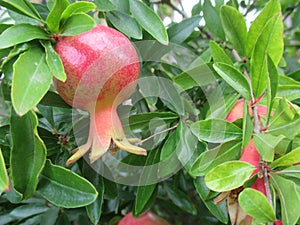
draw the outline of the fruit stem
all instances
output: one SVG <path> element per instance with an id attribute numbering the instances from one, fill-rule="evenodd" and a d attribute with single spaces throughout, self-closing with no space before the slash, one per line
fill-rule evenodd
<path id="1" fill-rule="evenodd" d="M 250 77 L 245 67 L 244 72 L 244 74 L 246 78 L 248 81 L 250 88 L 252 101 L 253 119 L 253 132 L 254 134 L 258 134 L 262 132 L 261 124 L 256 103 L 260 100 L 262 100 L 260 98 L 257 100 L 254 95 L 253 90 L 253 89 Z M 261 168 L 260 169 L 259 174 L 262 174 L 264 179 L 264 183 L 266 191 L 266 196 L 272 208 L 274 208 L 273 205 L 272 196 L 269 182 L 268 175 L 268 171 L 266 167 L 265 168 L 265 163 L 261 158 L 261 163 L 263 163 L 263 167 Z M 237 61 L 241 61 L 241 58 L 238 53 L 234 48 L 232 51 L 234 57 Z M 274 225 L 273 221 L 267 224 L 270 225 Z M 261 97 L 264 95 L 260 96 Z"/>

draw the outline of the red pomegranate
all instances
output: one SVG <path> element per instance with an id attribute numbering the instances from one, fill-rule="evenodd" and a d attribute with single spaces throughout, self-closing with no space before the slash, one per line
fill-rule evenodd
<path id="1" fill-rule="evenodd" d="M 150 211 L 147 211 L 147 212 L 143 214 L 139 217 L 135 218 L 132 213 L 127 214 L 118 224 L 119 225 L 170 225 L 167 221 Z"/>
<path id="2" fill-rule="evenodd" d="M 119 105 L 130 96 L 136 87 L 140 69 L 138 56 L 131 42 L 121 33 L 111 28 L 102 25 L 98 25 L 89 31 L 76 36 L 64 37 L 60 37 L 55 47 L 56 52 L 60 55 L 67 77 L 66 82 L 62 82 L 55 79 L 54 82 L 57 91 L 64 100 L 71 106 L 88 111 L 90 114 L 90 128 L 88 142 L 74 151 L 75 152 L 66 164 L 71 164 L 80 158 L 91 148 L 90 160 L 93 162 L 103 155 L 109 148 L 112 142 L 120 148 L 133 153 L 143 155 L 147 153 L 145 149 L 130 144 L 126 138 L 117 112 L 117 106 Z"/>

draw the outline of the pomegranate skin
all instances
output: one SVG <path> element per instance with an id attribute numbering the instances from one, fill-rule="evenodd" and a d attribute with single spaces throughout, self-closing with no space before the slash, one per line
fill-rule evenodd
<path id="1" fill-rule="evenodd" d="M 55 47 L 56 52 L 60 55 L 67 77 L 66 83 L 54 79 L 54 83 L 57 91 L 64 100 L 70 105 L 74 107 L 90 111 L 92 110 L 96 103 L 101 101 L 101 105 L 107 104 L 110 105 L 114 104 L 118 105 L 130 96 L 136 85 L 136 81 L 139 77 L 139 71 L 140 69 L 138 56 L 130 41 L 121 33 L 111 28 L 102 25 L 98 25 L 90 31 L 74 36 L 60 37 Z M 122 96 L 118 94 L 127 87 L 130 89 L 123 93 Z M 118 101 L 114 103 L 118 95 Z"/>
<path id="2" fill-rule="evenodd" d="M 89 31 L 76 36 L 64 37 L 60 37 L 55 47 L 56 52 L 58 53 L 62 61 L 67 77 L 65 83 L 54 78 L 54 83 L 57 91 L 66 102 L 73 107 L 85 110 L 90 113 L 90 128 L 87 143 L 72 151 L 73 155 L 68 160 L 66 164 L 68 165 L 76 161 L 91 149 L 89 157 L 92 163 L 101 157 L 110 147 L 112 142 L 119 148 L 135 154 L 146 155 L 147 151 L 140 147 L 133 145 L 127 140 L 117 112 L 117 106 L 129 97 L 133 92 L 136 87 L 140 69 L 138 56 L 131 42 L 121 33 L 111 28 L 102 25 L 98 25 Z"/>
<path id="3" fill-rule="evenodd" d="M 167 221 L 160 217 L 150 211 L 148 211 L 139 217 L 136 217 L 138 218 L 133 217 L 132 213 L 127 214 L 118 224 L 119 225 L 170 225 Z"/>

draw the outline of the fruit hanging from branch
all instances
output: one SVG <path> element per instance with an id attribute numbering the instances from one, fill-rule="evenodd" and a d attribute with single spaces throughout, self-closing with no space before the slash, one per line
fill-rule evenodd
<path id="1" fill-rule="evenodd" d="M 66 83 L 54 79 L 55 86 L 57 91 L 64 100 L 71 106 L 88 111 L 90 114 L 90 122 L 89 137 L 87 143 L 75 150 L 71 158 L 67 161 L 67 165 L 73 163 L 91 149 L 89 157 L 91 162 L 93 162 L 100 158 L 110 147 L 112 142 L 119 148 L 135 154 L 143 155 L 147 154 L 146 150 L 137 146 L 133 145 L 126 139 L 123 128 L 117 113 L 117 107 L 132 94 L 136 86 L 140 71 L 139 60 L 135 49 L 129 40 L 121 33 L 111 28 L 102 25 L 98 25 L 89 31 L 76 36 L 60 37 L 55 47 L 56 52 L 60 55 L 67 77 Z"/>
<path id="2" fill-rule="evenodd" d="M 118 224 L 119 225 L 170 225 L 167 221 L 150 211 L 147 211 L 147 212 L 135 218 L 132 213 L 128 213 Z"/>

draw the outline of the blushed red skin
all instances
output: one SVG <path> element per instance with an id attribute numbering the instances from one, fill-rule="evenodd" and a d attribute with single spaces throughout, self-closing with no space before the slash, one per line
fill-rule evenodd
<path id="1" fill-rule="evenodd" d="M 54 79 L 54 83 L 57 91 L 64 100 L 73 107 L 85 110 L 90 113 L 90 128 L 88 142 L 78 148 L 67 162 L 68 165 L 76 161 L 91 149 L 90 160 L 92 163 L 102 156 L 109 148 L 112 141 L 120 148 L 132 153 L 143 155 L 147 154 L 146 150 L 130 144 L 126 138 L 117 111 L 117 106 L 130 97 L 136 87 L 139 76 L 140 68 L 137 52 L 127 37 L 116 30 L 102 25 L 98 25 L 90 31 L 74 36 L 59 38 L 55 48 L 61 59 L 67 76 L 66 82 L 62 82 Z"/>
<path id="2" fill-rule="evenodd" d="M 101 102 L 101 105 L 111 105 L 116 99 L 116 97 L 128 84 L 133 83 L 131 90 L 120 96 L 118 102 L 114 103 L 117 105 L 129 97 L 136 85 L 136 81 L 139 77 L 139 60 L 136 51 L 128 39 L 121 33 L 111 28 L 102 25 L 98 25 L 89 31 L 76 36 L 60 37 L 54 49 L 60 56 L 64 66 L 67 77 L 66 82 L 62 82 L 55 79 L 55 86 L 61 97 L 69 104 L 74 107 L 90 111 L 96 102 Z"/>
<path id="3" fill-rule="evenodd" d="M 148 211 L 139 217 L 136 217 L 138 218 L 133 217 L 132 213 L 127 214 L 118 224 L 119 225 L 171 225 L 167 221 L 160 217 L 150 211 Z"/>
<path id="4" fill-rule="evenodd" d="M 233 122 L 238 119 L 243 118 L 243 117 L 244 99 L 239 99 L 235 104 L 229 113 L 226 118 L 226 121 L 231 122 Z M 258 114 L 259 116 L 263 115 L 267 115 L 267 110 L 266 106 L 260 105 L 258 105 L 257 108 Z M 249 112 L 250 116 L 253 116 L 253 112 L 250 106 L 249 108 Z M 249 105 L 252 103 L 248 102 L 248 106 Z"/>

